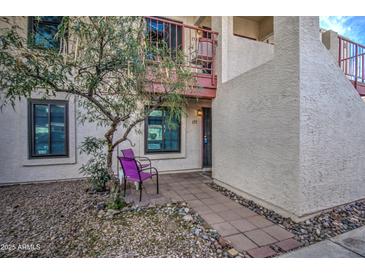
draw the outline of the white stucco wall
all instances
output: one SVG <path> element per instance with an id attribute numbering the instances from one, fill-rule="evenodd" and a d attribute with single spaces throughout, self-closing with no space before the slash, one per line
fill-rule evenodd
<path id="1" fill-rule="evenodd" d="M 0 127 L 1 131 L 0 138 L 0 184 L 23 182 L 55 180 L 81 178 L 82 176 L 79 171 L 80 166 L 87 161 L 87 155 L 79 153 L 79 147 L 86 136 L 93 136 L 102 137 L 105 131 L 101 128 L 89 123 L 82 125 L 76 120 L 76 108 L 75 101 L 72 97 L 68 99 L 69 101 L 69 146 L 70 156 L 66 158 L 28 159 L 28 108 L 27 101 L 23 100 L 17 103 L 15 107 L 15 111 L 10 107 L 5 108 L 0 115 Z M 204 106 L 210 108 L 210 101 L 200 102 L 192 102 L 187 109 L 187 116 L 182 117 L 181 132 L 181 153 L 169 153 L 151 154 L 145 155 L 152 159 L 153 165 L 161 172 L 175 172 L 200 170 L 202 166 L 202 118 L 196 115 L 197 110 Z M 142 129 L 142 133 L 132 132 L 130 138 L 133 144 L 136 155 L 144 156 L 144 122 L 138 126 Z M 121 149 L 131 145 L 127 142 L 119 147 Z M 66 99 L 61 94 L 54 99 Z M 117 161 L 114 161 L 114 170 L 117 171 Z M 114 159 L 116 159 L 117 153 L 115 153 Z"/>
<path id="2" fill-rule="evenodd" d="M 213 176 L 218 183 L 223 182 L 243 194 L 247 194 L 261 202 L 274 204 L 283 211 L 287 208 L 292 209 L 296 207 L 294 195 L 298 195 L 296 180 L 299 174 L 299 83 L 295 80 L 299 79 L 299 57 L 295 42 L 291 41 L 289 37 L 297 35 L 297 30 L 291 27 L 297 18 L 287 18 L 285 23 L 276 21 L 275 30 L 275 39 L 280 40 L 283 46 L 275 49 L 276 54 L 273 60 L 246 72 L 227 82 L 219 83 L 217 97 L 213 103 Z M 288 35 L 276 35 L 277 30 Z"/>
<path id="3" fill-rule="evenodd" d="M 239 37 L 234 35 L 233 23 L 234 17 L 212 17 L 212 29 L 220 33 L 218 37 L 218 46 L 217 51 L 219 56 L 217 56 L 217 64 L 218 78 L 220 78 L 223 83 L 230 80 L 245 72 L 271 60 L 274 56 L 274 46 L 270 44 Z"/>
<path id="4" fill-rule="evenodd" d="M 360 199 L 365 197 L 365 105 L 361 98 L 338 66 L 337 59 L 333 58 L 333 54 L 324 47 L 315 34 L 319 28 L 317 19 L 310 17 L 303 17 L 300 21 L 300 65 L 300 94 L 301 126 L 300 167 L 301 165 L 299 215 Z M 335 36 L 332 40 L 336 44 L 338 53 L 338 40 Z"/>
<path id="5" fill-rule="evenodd" d="M 104 128 L 99 128 L 92 124 L 85 123 L 85 125 L 79 124 L 76 117 L 77 113 L 76 108 L 75 98 L 69 97 L 69 146 L 70 156 L 66 158 L 42 159 L 28 159 L 28 107 L 26 99 L 22 100 L 15 105 L 15 112 L 10 106 L 3 109 L 0 115 L 0 184 L 23 182 L 55 180 L 79 178 L 82 177 L 79 171 L 80 166 L 87 161 L 87 156 L 79 154 L 78 148 L 86 136 L 95 136 L 102 137 L 105 132 Z M 202 166 L 202 117 L 197 117 L 197 110 L 202 108 L 211 106 L 210 100 L 191 100 L 186 111 L 187 115 L 182 118 L 181 131 L 181 153 L 167 153 L 151 154 L 145 155 L 152 159 L 152 164 L 162 172 L 172 172 L 200 170 Z M 144 123 L 139 124 L 142 134 L 133 131 L 130 136 L 136 155 L 142 156 L 144 151 Z M 9 23 L 19 25 L 19 32 L 25 37 L 27 34 L 27 17 L 11 17 Z M 193 17 L 180 17 L 175 19 L 183 20 L 185 22 L 191 23 L 197 18 Z M 51 99 L 65 99 L 63 94 Z M 116 152 L 115 154 L 114 170 L 117 170 Z M 1 20 L 1 27 L 8 27 Z M 125 143 L 121 148 L 131 144 Z"/>
<path id="6" fill-rule="evenodd" d="M 323 209 L 353 201 L 365 197 L 365 188 L 364 184 L 365 172 L 364 162 L 365 106 L 356 92 L 336 64 L 334 59 L 318 38 L 318 17 L 274 17 L 275 55 L 273 60 L 246 72 L 227 82 L 221 82 L 213 106 L 213 177 L 219 183 L 239 193 L 294 219 L 300 218 Z"/>

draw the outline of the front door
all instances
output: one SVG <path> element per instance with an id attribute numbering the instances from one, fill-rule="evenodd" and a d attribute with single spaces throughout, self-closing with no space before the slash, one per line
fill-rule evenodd
<path id="1" fill-rule="evenodd" d="M 212 165 L 212 130 L 211 132 L 212 124 L 212 119 L 211 108 L 203 108 L 203 168 L 210 168 Z"/>

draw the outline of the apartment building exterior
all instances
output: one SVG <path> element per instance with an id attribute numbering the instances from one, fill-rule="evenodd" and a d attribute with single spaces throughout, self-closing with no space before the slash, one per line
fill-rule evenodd
<path id="1" fill-rule="evenodd" d="M 171 48 L 183 48 L 187 64 L 194 73 L 198 83 L 195 93 L 187 94 L 189 102 L 186 113 L 174 130 L 164 131 L 165 115 L 164 110 L 155 110 L 139 127 L 141 134 L 132 131 L 130 138 L 136 155 L 149 157 L 160 172 L 189 172 L 205 170 L 212 170 L 212 176 L 217 183 L 280 213 L 295 219 L 301 219 L 334 206 L 365 198 L 365 106 L 360 96 L 365 94 L 364 59 L 364 48 L 331 31 L 320 32 L 318 17 L 272 17 L 268 16 L 232 17 L 187 16 L 183 17 L 146 17 L 147 31 L 153 39 L 164 39 Z M 79 153 L 79 147 L 84 138 L 91 135 L 101 137 L 104 131 L 93 124 L 78 124 L 76 98 L 58 95 L 51 100 L 45 101 L 36 96 L 31 100 L 21 100 L 14 108 L 5 108 L 0 116 L 1 133 L 0 166 L 0 184 L 80 179 L 79 169 L 88 157 Z M 39 115 L 39 124 L 54 122 L 53 143 L 35 144 L 34 129 Z M 37 31 L 32 25 L 32 18 L 12 17 L 25 36 L 30 31 Z M 59 19 L 48 17 L 41 22 L 50 33 Z M 115 153 L 115 159 L 119 150 L 131 144 L 125 142 Z M 54 121 L 50 121 L 50 113 L 54 113 Z M 113 168 L 118 171 L 118 165 L 116 160 Z"/>

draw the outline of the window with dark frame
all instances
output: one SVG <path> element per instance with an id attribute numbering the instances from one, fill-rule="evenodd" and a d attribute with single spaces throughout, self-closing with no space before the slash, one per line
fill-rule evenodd
<path id="1" fill-rule="evenodd" d="M 29 124 L 29 158 L 56 157 L 64 157 L 68 156 L 68 101 L 58 100 L 29 100 L 28 122 Z"/>
<path id="2" fill-rule="evenodd" d="M 60 49 L 60 41 L 55 37 L 58 31 L 58 28 L 62 21 L 63 16 L 40 16 L 36 17 L 32 16 L 33 17 L 29 17 L 29 42 L 30 46 L 37 48 L 52 49 Z"/>
<path id="3" fill-rule="evenodd" d="M 151 111 L 145 121 L 145 153 L 175 152 L 181 152 L 181 120 L 173 116 L 169 121 L 169 114 L 167 109 L 160 108 L 155 110 Z"/>

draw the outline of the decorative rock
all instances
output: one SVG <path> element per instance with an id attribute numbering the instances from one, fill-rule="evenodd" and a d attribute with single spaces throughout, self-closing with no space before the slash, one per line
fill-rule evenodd
<path id="1" fill-rule="evenodd" d="M 319 241 L 359 227 L 365 224 L 365 200 L 358 201 L 344 206 L 339 206 L 329 211 L 324 212 L 303 222 L 296 223 L 289 218 L 285 218 L 278 214 L 261 206 L 250 200 L 248 200 L 210 181 L 205 183 L 210 187 L 226 196 L 260 215 L 262 215 L 272 222 L 282 226 L 287 230 L 291 232 L 295 235 L 295 239 L 300 240 L 301 244 L 308 245 Z"/>
<path id="2" fill-rule="evenodd" d="M 231 243 L 223 238 L 224 237 L 219 237 L 218 242 L 223 248 L 228 247 L 232 244 Z"/>
<path id="3" fill-rule="evenodd" d="M 318 227 L 316 230 L 317 237 L 318 236 L 320 236 L 321 235 L 321 231 Z"/>
<path id="4" fill-rule="evenodd" d="M 184 221 L 191 222 L 193 221 L 193 219 L 192 215 L 188 214 L 190 215 L 185 215 L 183 218 Z"/>
<path id="5" fill-rule="evenodd" d="M 102 218 L 105 214 L 106 213 L 102 210 L 101 209 L 98 213 L 97 217 L 100 218 Z"/>
<path id="6" fill-rule="evenodd" d="M 235 257 L 239 254 L 237 250 L 233 248 L 229 249 L 227 252 L 229 257 Z"/>
<path id="7" fill-rule="evenodd" d="M 121 212 L 119 210 L 109 209 L 107 211 L 108 216 L 109 215 L 113 215 L 113 216 L 118 214 Z"/>
<path id="8" fill-rule="evenodd" d="M 105 203 L 99 203 L 96 205 L 96 209 L 98 210 L 102 210 L 105 209 L 106 206 Z"/>

